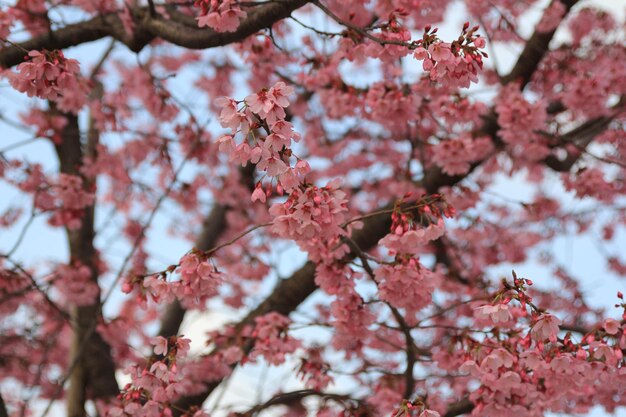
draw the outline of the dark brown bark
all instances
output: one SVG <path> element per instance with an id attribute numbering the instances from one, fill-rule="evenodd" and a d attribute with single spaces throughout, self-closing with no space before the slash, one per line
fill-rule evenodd
<path id="1" fill-rule="evenodd" d="M 544 57 L 554 36 L 556 28 L 549 32 L 543 32 L 535 31 L 529 40 L 528 40 L 513 69 L 510 73 L 502 78 L 502 83 L 507 84 L 514 81 L 519 81 L 522 89 L 529 83 L 534 73 L 540 62 Z M 566 9 L 565 17 L 571 9 L 579 0 L 554 0 L 560 1 L 565 5 Z"/>
<path id="2" fill-rule="evenodd" d="M 92 327 L 101 319 L 101 310 L 99 296 L 93 304 L 79 307 L 72 307 L 70 314 L 73 328 L 73 335 L 70 360 L 71 364 L 75 362 L 69 378 L 70 386 L 66 396 L 69 417 L 85 417 L 84 404 L 88 396 L 95 399 L 115 396 L 119 391 L 115 376 L 115 365 L 108 345 Z M 94 235 L 94 205 L 86 208 L 79 229 L 66 229 L 70 251 L 71 261 L 77 261 L 89 268 L 91 272 L 91 280 L 97 283 L 98 277 L 96 262 L 97 255 L 93 243 Z M 62 173 L 83 177 L 84 189 L 89 189 L 94 185 L 91 181 L 81 175 L 80 171 L 83 161 L 83 149 L 80 138 L 78 119 L 75 115 L 63 114 L 68 122 L 63 131 L 61 143 L 55 146 Z M 94 146 L 92 132 L 89 132 L 88 151 Z"/>
<path id="3" fill-rule="evenodd" d="M 450 405 L 447 410 L 443 417 L 455 417 L 464 414 L 470 413 L 474 409 L 474 405 L 468 398 L 464 398 L 456 403 Z"/>
<path id="4" fill-rule="evenodd" d="M 0 394 L 0 417 L 8 417 L 8 413 L 2 396 Z"/>
<path id="5" fill-rule="evenodd" d="M 226 217 L 227 207 L 219 204 L 216 204 L 204 221 L 202 230 L 195 243 L 195 247 L 202 251 L 206 251 L 214 247 L 222 233 L 226 228 Z M 158 335 L 166 338 L 175 335 L 179 333 L 180 326 L 185 316 L 186 311 L 177 299 L 167 306 L 161 320 L 161 326 Z"/>
<path id="6" fill-rule="evenodd" d="M 564 158 L 560 159 L 553 155 L 546 157 L 544 161 L 546 165 L 555 171 L 560 172 L 564 172 L 569 171 L 578 160 L 587 147 L 592 143 L 595 138 L 609 128 L 610 125 L 617 115 L 624 111 L 624 99 L 622 98 L 612 109 L 612 114 L 591 119 L 567 133 L 559 137 L 557 146 L 566 148 L 566 145 L 571 144 L 577 148 L 573 151 L 568 151 Z"/>
<path id="7" fill-rule="evenodd" d="M 242 21 L 237 31 L 222 33 L 206 28 L 190 27 L 179 20 L 167 20 L 161 16 L 151 16 L 148 7 L 133 9 L 135 30 L 129 36 L 116 12 L 93 18 L 84 22 L 68 25 L 49 33 L 38 36 L 17 45 L 10 45 L 0 50 L 0 66 L 6 68 L 14 66 L 22 62 L 27 51 L 44 49 L 48 50 L 63 49 L 108 37 L 113 37 L 133 51 L 138 52 L 155 39 L 162 39 L 182 47 L 194 49 L 206 49 L 231 44 L 242 40 L 264 28 L 268 28 L 278 21 L 287 17 L 295 10 L 307 4 L 310 0 L 287 0 L 272 2 L 255 8 L 248 13 L 248 17 Z"/>
<path id="8" fill-rule="evenodd" d="M 208 251 L 216 246 L 219 239 L 227 227 L 226 214 L 231 208 L 228 206 L 216 203 L 207 217 L 204 219 L 201 232 L 196 239 L 194 247 L 199 250 L 204 251 Z M 178 334 L 183 320 L 186 314 L 186 310 L 177 299 L 167 306 L 161 320 L 161 326 L 158 335 L 166 338 Z M 244 167 L 239 169 L 240 183 L 246 186 L 252 191 L 254 188 L 254 179 L 255 165 L 249 164 Z"/>

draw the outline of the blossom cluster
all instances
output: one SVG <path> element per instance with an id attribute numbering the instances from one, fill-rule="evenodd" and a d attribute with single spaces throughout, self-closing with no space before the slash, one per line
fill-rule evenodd
<path id="1" fill-rule="evenodd" d="M 87 101 L 88 83 L 81 78 L 79 64 L 77 60 L 65 58 L 63 52 L 59 50 L 41 52 L 33 50 L 26 55 L 26 61 L 17 66 L 17 73 L 10 72 L 5 73 L 12 87 L 21 92 L 25 93 L 30 97 L 35 96 L 44 99 L 55 101 L 61 110 L 76 113 Z"/>
<path id="2" fill-rule="evenodd" d="M 403 208 L 402 200 L 397 203 L 393 210 L 391 232 L 380 240 L 379 244 L 387 248 L 392 255 L 401 254 L 413 255 L 421 253 L 425 244 L 441 237 L 445 231 L 443 217 L 453 217 L 454 209 L 439 195 L 434 195 L 417 201 L 413 207 L 416 212 Z M 407 199 L 408 195 L 402 199 Z"/>
<path id="3" fill-rule="evenodd" d="M 341 350 L 358 352 L 360 350 L 370 334 L 369 327 L 375 322 L 375 316 L 359 294 L 352 285 L 347 285 L 340 288 L 336 295 L 336 299 L 332 302 L 330 311 L 334 320 L 332 324 L 336 331 L 332 343 L 335 348 Z"/>
<path id="4" fill-rule="evenodd" d="M 483 66 L 483 59 L 488 55 L 482 49 L 486 44 L 485 39 L 476 34 L 479 26 L 469 27 L 469 23 L 465 23 L 458 39 L 450 43 L 442 41 L 436 36 L 437 28 L 425 27 L 423 38 L 414 52 L 414 57 L 423 62 L 423 69 L 430 74 L 431 80 L 452 86 L 469 88 L 470 82 L 478 82 L 478 74 Z"/>
<path id="5" fill-rule="evenodd" d="M 476 349 L 459 369 L 480 382 L 480 387 L 471 394 L 470 398 L 476 405 L 472 414 L 477 416 L 504 417 L 513 410 L 519 415 L 528 416 L 541 414 L 548 409 L 565 411 L 568 401 L 582 400 L 588 394 L 583 387 L 592 386 L 602 375 L 602 380 L 609 384 L 623 384 L 624 378 L 617 365 L 622 356 L 621 351 L 626 345 L 620 344 L 613 346 L 609 338 L 585 336 L 580 343 L 575 343 L 568 337 L 558 341 L 554 334 L 558 327 L 555 320 L 548 315 L 533 326 L 533 334 L 538 337 L 536 343 L 531 345 L 528 337 L 509 339 L 508 348 L 496 347 Z M 544 322 L 539 330 L 534 330 L 540 322 Z M 540 339 L 551 340 L 546 346 Z M 565 387 L 577 387 L 572 389 L 562 389 Z M 488 346 L 484 341 L 482 346 Z"/>
<path id="6" fill-rule="evenodd" d="M 271 312 L 255 319 L 255 326 L 251 335 L 255 339 L 254 347 L 250 355 L 250 360 L 255 360 L 260 357 L 264 358 L 267 362 L 273 365 L 279 365 L 285 362 L 286 355 L 295 352 L 301 345 L 300 341 L 291 337 L 287 332 L 290 323 L 290 319 L 276 312 Z"/>
<path id="7" fill-rule="evenodd" d="M 42 211 L 51 213 L 48 223 L 54 226 L 66 226 L 71 229 L 79 228 L 86 208 L 94 203 L 94 195 L 92 191 L 84 189 L 84 179 L 79 176 L 61 173 L 55 181 L 46 177 L 39 166 L 35 165 L 28 170 L 28 178 L 18 184 L 21 190 L 35 195 L 34 203 L 34 207 Z"/>
<path id="8" fill-rule="evenodd" d="M 116 112 L 132 111 L 128 106 L 129 99 L 133 98 L 139 100 L 143 105 L 146 111 L 150 113 L 153 118 L 163 121 L 171 121 L 176 117 L 179 111 L 178 106 L 173 103 L 172 95 L 167 88 L 167 80 L 155 77 L 148 68 L 138 67 L 130 67 L 125 65 L 121 62 L 116 62 L 115 64 L 122 80 L 122 83 L 118 91 L 113 95 L 108 97 L 108 102 L 101 103 L 100 106 L 93 106 L 92 109 L 99 109 L 93 114 L 102 122 L 107 123 L 106 118 L 108 116 L 102 113 L 103 110 L 111 111 L 113 106 Z"/>
<path id="9" fill-rule="evenodd" d="M 308 251 L 312 260 L 322 260 L 326 254 L 330 253 L 332 248 L 338 244 L 340 236 L 345 236 L 346 232 L 342 226 L 346 219 L 347 207 L 346 194 L 339 189 L 340 180 L 333 180 L 323 187 L 302 184 L 299 188 L 293 189 L 284 203 L 275 203 L 268 211 L 274 217 L 272 231 L 281 237 L 293 240 L 304 250 Z"/>
<path id="10" fill-rule="evenodd" d="M 131 380 L 122 390 L 119 396 L 119 404 L 109 407 L 106 411 L 106 417 L 147 416 L 172 416 L 172 411 L 168 405 L 187 391 L 184 374 L 178 371 L 177 363 L 186 359 L 189 350 L 190 340 L 182 337 L 173 336 L 168 339 L 160 337 L 153 338 L 151 342 L 154 347 L 154 358 L 147 366 L 135 365 L 129 366 L 126 370 Z"/>
<path id="11" fill-rule="evenodd" d="M 518 86 L 513 83 L 503 88 L 496 100 L 495 107 L 498 117 L 499 135 L 510 148 L 514 155 L 532 161 L 537 161 L 545 157 L 550 152 L 545 138 L 535 132 L 544 130 L 547 118 L 546 107 L 545 103 L 540 100 L 534 103 L 527 101 L 524 97 Z"/>
<path id="12" fill-rule="evenodd" d="M 480 323 L 487 322 L 492 323 L 496 325 L 502 326 L 511 320 L 513 317 L 511 309 L 507 303 L 498 303 L 494 305 L 488 304 L 477 307 L 474 309 L 475 313 L 474 312 L 475 316 Z"/>
<path id="13" fill-rule="evenodd" d="M 479 27 L 475 26 L 470 28 L 469 23 L 465 23 L 458 39 L 451 42 L 445 42 L 437 36 L 438 29 L 426 24 L 422 39 L 411 41 L 411 31 L 402 22 L 404 13 L 397 10 L 390 13 L 388 23 L 376 26 L 377 31 L 368 34 L 351 29 L 344 31 L 340 40 L 338 54 L 352 61 L 361 62 L 368 58 L 375 58 L 385 62 L 391 62 L 405 56 L 413 50 L 413 57 L 422 62 L 423 69 L 429 74 L 431 80 L 454 87 L 469 87 L 470 83 L 478 81 L 478 73 L 483 69 L 483 59 L 488 56 L 483 50 L 486 45 L 485 39 L 476 33 Z M 351 19 L 355 16 L 350 14 Z"/>
<path id="14" fill-rule="evenodd" d="M 294 167 L 290 167 L 290 159 L 293 154 L 291 148 L 292 141 L 298 142 L 301 138 L 293 129 L 293 125 L 285 119 L 286 115 L 285 108 L 289 106 L 288 96 L 295 90 L 282 82 L 278 82 L 272 87 L 249 95 L 244 99 L 242 108 L 238 108 L 241 102 L 227 97 L 223 97 L 217 100 L 217 104 L 222 108 L 219 119 L 222 126 L 231 130 L 231 134 L 222 135 L 218 140 L 220 151 L 227 153 L 230 159 L 245 166 L 249 162 L 255 164 L 258 170 L 266 172 L 268 176 L 276 178 L 279 191 L 289 191 L 299 184 L 299 178 L 307 174 L 310 170 L 308 163 L 299 159 Z M 259 200 L 265 201 L 265 197 L 259 184 L 257 193 L 253 194 L 253 201 Z M 238 132 L 245 138 L 239 143 L 234 139 Z M 261 135 L 260 129 L 264 129 L 267 135 Z"/>
<path id="15" fill-rule="evenodd" d="M 471 394 L 470 398 L 475 404 L 473 415 L 503 417 L 513 410 L 520 415 L 528 416 L 542 414 L 548 409 L 565 411 L 568 402 L 581 400 L 587 393 L 580 387 L 591 387 L 600 375 L 609 384 L 622 384 L 625 376 L 620 370 L 619 362 L 623 360 L 623 351 L 626 347 L 626 327 L 616 319 L 606 319 L 602 325 L 585 333 L 575 341 L 570 332 L 565 333 L 561 327 L 561 321 L 553 314 L 539 310 L 527 292 L 532 281 L 514 275 L 513 286 L 503 281 L 504 289 L 496 294 L 496 303 L 483 305 L 474 309 L 476 328 L 493 328 L 494 337 L 487 337 L 479 341 L 468 337 L 465 342 L 466 354 L 460 370 L 480 382 L 480 387 Z M 498 334 L 509 333 L 506 346 L 495 343 Z M 617 293 L 622 303 L 615 306 L 625 308 L 622 294 Z M 511 306 L 512 299 L 520 303 L 520 308 Z M 578 387 L 574 389 L 563 389 L 563 387 Z"/>
<path id="16" fill-rule="evenodd" d="M 412 93 L 411 91 L 394 84 L 380 82 L 372 85 L 368 90 L 364 100 L 363 107 L 368 111 L 370 119 L 396 130 L 402 131 L 406 128 L 407 120 L 411 120 L 416 109 L 419 105 L 421 100 L 420 96 Z"/>
<path id="17" fill-rule="evenodd" d="M 197 18 L 199 27 L 207 26 L 218 32 L 235 32 L 239 26 L 241 20 L 247 16 L 246 12 L 241 9 L 237 0 L 195 0 L 194 6 L 201 9 L 200 16 Z"/>
<path id="18" fill-rule="evenodd" d="M 602 170 L 594 167 L 580 169 L 580 170 L 572 175 L 564 174 L 564 185 L 568 191 L 574 191 L 579 198 L 588 197 L 592 197 L 601 201 L 610 202 L 614 200 L 616 188 L 614 184 L 606 179 Z"/>
<path id="19" fill-rule="evenodd" d="M 0 10 L 0 38 L 2 39 L 6 39 L 10 33 L 11 27 L 13 24 L 13 16 L 3 10 Z"/>
<path id="20" fill-rule="evenodd" d="M 222 281 L 221 275 L 209 258 L 198 252 L 192 251 L 181 258 L 178 267 L 173 266 L 161 274 L 153 274 L 143 277 L 139 277 L 131 274 L 123 285 L 123 292 L 130 293 L 134 288 L 138 290 L 137 297 L 144 304 L 148 293 L 155 302 L 169 302 L 176 298 L 187 308 L 195 307 L 203 308 L 207 300 L 217 294 L 219 286 Z M 176 271 L 180 274 L 180 279 L 175 281 L 167 282 L 167 275 Z"/>
<path id="21" fill-rule="evenodd" d="M 433 147 L 433 162 L 449 175 L 460 175 L 468 173 L 472 163 L 480 160 L 486 156 L 493 148 L 491 140 L 486 137 L 473 138 L 470 136 L 463 136 L 449 140 L 442 141 Z"/>
<path id="22" fill-rule="evenodd" d="M 432 299 L 432 294 L 436 288 L 437 280 L 437 275 L 425 267 L 415 257 L 408 260 L 398 262 L 392 265 L 384 265 L 374 271 L 378 285 L 379 294 L 381 299 L 398 308 L 402 308 L 412 312 L 418 311 L 431 303 Z"/>
<path id="23" fill-rule="evenodd" d="M 66 303 L 77 306 L 84 306 L 93 304 L 97 299 L 100 293 L 100 289 L 97 283 L 92 278 L 93 274 L 89 267 L 81 264 L 77 260 L 71 265 L 59 265 L 55 270 L 51 277 L 55 289 L 57 289 L 61 297 Z"/>

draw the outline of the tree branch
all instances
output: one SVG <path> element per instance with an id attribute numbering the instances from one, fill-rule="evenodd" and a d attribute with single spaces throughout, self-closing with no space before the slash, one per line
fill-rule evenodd
<path id="1" fill-rule="evenodd" d="M 288 405 L 295 404 L 308 397 L 318 397 L 333 400 L 341 403 L 350 402 L 361 402 L 358 400 L 354 399 L 347 395 L 320 392 L 320 391 L 306 389 L 290 392 L 277 394 L 264 403 L 257 405 L 242 413 L 237 413 L 236 416 L 251 417 L 268 408 L 279 405 Z"/>
<path id="2" fill-rule="evenodd" d="M 215 247 L 219 239 L 227 227 L 226 215 L 230 207 L 216 203 L 209 214 L 203 222 L 202 229 L 196 240 L 194 247 L 199 250 L 205 252 Z M 171 336 L 177 335 L 187 310 L 182 306 L 177 299 L 167 306 L 165 311 L 161 320 L 161 326 L 158 335 L 167 338 Z M 239 169 L 240 182 L 252 191 L 254 188 L 254 179 L 255 165 L 249 164 L 244 167 Z"/>
<path id="3" fill-rule="evenodd" d="M 106 398 L 116 395 L 119 391 L 115 376 L 115 367 L 109 346 L 97 332 L 90 331 L 91 325 L 101 317 L 101 310 L 98 296 L 95 302 L 89 305 L 72 308 L 71 315 L 74 333 L 73 334 L 70 364 L 80 354 L 79 360 L 71 371 L 69 390 L 66 395 L 69 417 L 85 417 L 84 404 L 87 398 L 88 389 L 93 398 Z M 96 264 L 97 254 L 93 244 L 94 234 L 94 206 L 86 207 L 79 229 L 66 229 L 70 251 L 71 260 L 75 260 L 88 267 L 91 272 L 91 280 L 97 284 L 98 276 L 98 269 Z M 81 175 L 80 170 L 83 163 L 83 153 L 77 116 L 63 113 L 68 122 L 62 132 L 62 141 L 55 148 L 60 164 L 60 172 L 67 174 L 81 176 L 84 182 L 84 189 L 90 189 L 94 186 L 93 181 Z M 95 140 L 91 131 L 89 141 Z M 96 144 L 88 143 L 90 150 Z M 56 109 L 52 107 L 50 112 L 57 113 Z M 79 352 L 84 345 L 84 352 Z"/>
<path id="4" fill-rule="evenodd" d="M 195 247 L 201 251 L 205 251 L 214 247 L 222 233 L 226 228 L 226 217 L 227 207 L 216 203 L 215 205 L 203 223 L 203 228 L 195 243 Z M 179 333 L 180 326 L 186 314 L 186 309 L 182 306 L 178 300 L 175 300 L 167 306 L 165 311 L 161 320 L 161 326 L 158 335 L 167 338 Z"/>
<path id="5" fill-rule="evenodd" d="M 455 417 L 463 414 L 470 413 L 475 407 L 473 403 L 466 397 L 456 403 L 449 406 L 446 412 L 442 417 Z"/>
<path id="6" fill-rule="evenodd" d="M 310 0 L 287 0 L 268 3 L 249 12 L 236 31 L 222 33 L 206 28 L 193 28 L 173 20 L 167 20 L 159 15 L 152 17 L 147 7 L 132 10 L 135 26 L 132 34 L 127 33 L 122 22 L 117 13 L 105 14 L 80 23 L 72 24 L 51 32 L 43 34 L 21 43 L 5 47 L 0 50 L 0 66 L 7 68 L 21 63 L 25 55 L 24 50 L 48 50 L 63 49 L 108 37 L 113 37 L 133 51 L 138 52 L 155 39 L 159 38 L 180 46 L 195 49 L 206 49 L 230 44 L 242 40 L 264 28 L 268 28 L 280 20 L 286 18 L 295 10 L 307 4 Z"/>
<path id="7" fill-rule="evenodd" d="M 405 375 L 405 387 L 404 398 L 408 400 L 411 398 L 415 389 L 414 369 L 416 361 L 416 355 L 417 355 L 415 342 L 411 334 L 411 329 L 400 312 L 393 306 L 389 305 L 393 315 L 402 331 L 405 337 L 406 353 L 407 362 L 404 377 Z"/>
<path id="8" fill-rule="evenodd" d="M 503 77 L 501 81 L 505 85 L 514 81 L 520 81 L 522 89 L 529 83 L 534 73 L 540 62 L 548 51 L 551 42 L 558 27 L 558 24 L 553 31 L 547 32 L 541 32 L 536 30 L 527 42 L 514 67 L 509 74 Z M 553 0 L 560 1 L 564 4 L 566 11 L 561 20 L 565 18 L 571 9 L 579 0 Z"/>
<path id="9" fill-rule="evenodd" d="M 161 18 L 145 19 L 140 26 L 154 36 L 180 46 L 192 49 L 205 49 L 229 44 L 242 40 L 264 28 L 269 28 L 275 23 L 287 17 L 295 10 L 307 4 L 311 0 L 290 0 L 286 1 L 272 2 L 249 13 L 248 17 L 242 21 L 236 32 L 216 32 L 211 29 L 203 28 L 191 28 L 183 24 Z"/>
<path id="10" fill-rule="evenodd" d="M 8 417 L 8 412 L 5 403 L 1 394 L 0 395 L 0 417 Z"/>
<path id="11" fill-rule="evenodd" d="M 555 171 L 560 172 L 565 172 L 570 170 L 572 166 L 576 163 L 584 151 L 593 141 L 597 136 L 605 131 L 613 120 L 623 111 L 624 99 L 623 96 L 618 103 L 612 107 L 612 113 L 607 116 L 602 116 L 589 120 L 578 127 L 559 137 L 558 142 L 566 146 L 569 144 L 576 146 L 577 150 L 568 152 L 564 159 L 560 159 L 556 156 L 552 154 L 546 157 L 544 161 L 546 165 Z"/>

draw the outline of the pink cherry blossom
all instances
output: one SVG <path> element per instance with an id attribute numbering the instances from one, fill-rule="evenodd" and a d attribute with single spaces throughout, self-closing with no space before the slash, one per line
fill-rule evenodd
<path id="1" fill-rule="evenodd" d="M 33 50 L 28 53 L 26 62 L 21 63 L 17 68 L 17 73 L 8 72 L 9 80 L 14 89 L 27 94 L 30 97 L 35 96 L 45 99 L 56 101 L 62 110 L 76 112 L 86 103 L 88 85 L 80 76 L 80 70 L 78 61 L 66 58 L 61 51 L 43 52 Z"/>
<path id="2" fill-rule="evenodd" d="M 289 319 L 277 313 L 273 312 L 256 318 L 256 326 L 252 334 L 255 339 L 254 349 L 251 355 L 252 360 L 261 356 L 271 364 L 276 365 L 283 363 L 286 359 L 286 355 L 294 352 L 300 345 L 299 341 L 290 337 L 286 333 L 286 329 L 289 324 Z"/>
<path id="3" fill-rule="evenodd" d="M 153 338 L 151 342 L 154 346 L 154 353 L 157 355 L 166 355 L 168 351 L 168 344 L 166 339 L 162 337 L 155 337 L 157 338 Z"/>
<path id="4" fill-rule="evenodd" d="M 531 333 L 534 338 L 540 341 L 548 339 L 553 342 L 555 342 L 560 329 L 559 328 L 560 320 L 554 316 L 550 314 L 542 314 L 536 322 L 533 327 Z"/>
<path id="5" fill-rule="evenodd" d="M 235 32 L 239 26 L 241 20 L 247 16 L 247 13 L 240 8 L 236 1 L 232 0 L 197 0 L 194 5 L 201 8 L 202 14 L 197 18 L 199 27 L 208 26 L 218 32 Z"/>
<path id="6" fill-rule="evenodd" d="M 619 331 L 621 327 L 620 323 L 616 320 L 612 319 L 606 319 L 603 326 L 606 332 L 611 335 L 616 335 Z"/>
<path id="7" fill-rule="evenodd" d="M 486 305 L 475 308 L 475 313 L 476 317 L 486 319 L 488 318 L 495 323 L 503 322 L 504 323 L 508 321 L 512 318 L 512 314 L 507 304 L 497 304 L 495 305 Z"/>
<path id="8" fill-rule="evenodd" d="M 400 235 L 395 233 L 389 234 L 387 236 L 380 240 L 380 244 L 397 253 L 418 254 L 422 249 L 423 245 L 442 236 L 445 232 L 443 221 L 439 219 L 438 223 L 430 225 L 425 228 L 421 228 L 416 230 L 411 230 Z"/>

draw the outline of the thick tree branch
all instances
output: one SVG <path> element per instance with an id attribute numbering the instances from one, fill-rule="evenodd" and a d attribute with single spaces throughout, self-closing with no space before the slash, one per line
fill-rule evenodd
<path id="1" fill-rule="evenodd" d="M 315 390 L 301 390 L 277 394 L 264 403 L 257 405 L 242 413 L 237 413 L 236 416 L 247 417 L 251 417 L 273 406 L 284 405 L 288 406 L 299 403 L 305 398 L 310 397 L 317 397 L 328 400 L 332 400 L 341 403 L 352 402 L 358 404 L 359 400 L 354 399 L 347 395 L 320 392 Z"/>
<path id="2" fill-rule="evenodd" d="M 557 25 L 554 30 L 547 32 L 543 32 L 536 30 L 527 42 L 514 67 L 508 75 L 504 76 L 501 80 L 503 84 L 507 84 L 513 81 L 520 81 L 522 89 L 529 83 L 539 64 L 549 50 L 549 46 L 559 25 Z M 562 18 L 563 20 L 572 8 L 579 0 L 553 0 L 560 1 L 564 4 L 566 11 Z"/>
<path id="3" fill-rule="evenodd" d="M 0 417 L 8 417 L 8 414 L 6 406 L 3 398 L 1 394 L 0 395 Z"/>
<path id="4" fill-rule="evenodd" d="M 132 34 L 127 33 L 117 13 L 106 14 L 83 22 L 69 25 L 49 33 L 38 36 L 24 42 L 6 47 L 0 50 L 0 66 L 7 68 L 22 63 L 26 51 L 47 49 L 51 50 L 67 48 L 107 37 L 113 37 L 133 51 L 138 52 L 155 39 L 162 39 L 180 46 L 195 49 L 206 49 L 230 44 L 242 40 L 264 28 L 268 28 L 278 21 L 287 17 L 295 10 L 307 4 L 309 0 L 287 0 L 271 2 L 253 9 L 241 23 L 236 32 L 220 33 L 208 28 L 193 28 L 174 20 L 167 20 L 159 15 L 151 17 L 148 7 L 133 9 L 135 27 Z"/>
<path id="5" fill-rule="evenodd" d="M 226 216 L 227 208 L 220 204 L 215 204 L 209 215 L 205 219 L 202 230 L 196 241 L 194 247 L 202 251 L 206 251 L 214 247 L 222 233 L 226 228 Z M 175 335 L 179 333 L 180 326 L 186 314 L 186 310 L 177 299 L 167 306 L 165 311 L 161 320 L 161 326 L 158 335 L 166 338 Z"/>
<path id="6" fill-rule="evenodd" d="M 114 14 L 108 14 L 108 15 L 96 17 L 87 21 L 69 25 L 52 32 L 40 35 L 16 45 L 11 45 L 0 49 L 0 66 L 6 68 L 11 67 L 23 62 L 26 52 L 32 50 L 48 50 L 63 49 L 111 36 L 125 44 L 130 46 L 132 40 L 126 35 L 120 19 Z"/>
<path id="7" fill-rule="evenodd" d="M 340 394 L 328 393 L 312 390 L 300 390 L 290 392 L 277 394 L 265 402 L 254 407 L 242 413 L 236 413 L 237 416 L 246 417 L 251 417 L 268 408 L 279 405 L 288 405 L 296 404 L 305 398 L 310 397 L 317 397 L 343 403 L 350 402 L 360 404 L 365 404 L 364 400 L 354 398 L 348 395 Z M 447 409 L 443 417 L 454 417 L 471 412 L 474 407 L 473 403 L 467 398 L 463 399 L 450 405 Z"/>
<path id="8" fill-rule="evenodd" d="M 295 10 L 307 4 L 311 0 L 287 0 L 269 3 L 250 12 L 247 18 L 242 21 L 236 32 L 218 32 L 205 28 L 191 28 L 183 24 L 161 18 L 145 19 L 140 26 L 153 36 L 163 39 L 176 45 L 193 49 L 205 49 L 229 44 L 242 40 L 264 28 L 269 28 L 275 23 L 287 17 Z"/>
<path id="9" fill-rule="evenodd" d="M 404 399 L 410 399 L 412 396 L 415 389 L 414 369 L 417 357 L 417 351 L 414 339 L 411 334 L 411 329 L 398 309 L 390 305 L 392 313 L 403 333 L 405 338 L 406 352 L 407 363 L 404 376 L 405 378 L 405 386 Z"/>
<path id="10" fill-rule="evenodd" d="M 70 376 L 70 386 L 66 396 L 69 417 L 85 417 L 84 404 L 89 394 L 94 399 L 115 396 L 119 391 L 115 377 L 115 367 L 109 346 L 97 332 L 90 331 L 92 324 L 98 321 L 102 314 L 98 297 L 93 304 L 79 307 L 73 307 L 71 313 L 73 332 L 70 364 L 78 358 Z M 97 254 L 93 244 L 94 234 L 94 206 L 86 207 L 79 229 L 66 229 L 72 261 L 77 261 L 91 270 L 91 280 L 97 284 L 98 275 Z M 83 162 L 83 154 L 78 119 L 75 115 L 63 114 L 68 122 L 62 132 L 62 142 L 55 146 L 62 173 L 81 176 L 80 169 Z M 91 152 L 95 147 L 93 132 L 89 131 L 87 152 Z M 84 189 L 90 189 L 95 184 L 83 176 Z M 54 108 L 50 111 L 56 112 Z"/>
<path id="11" fill-rule="evenodd" d="M 612 111 L 610 115 L 602 116 L 589 120 L 578 127 L 559 137 L 559 145 L 566 147 L 570 144 L 575 146 L 577 149 L 573 151 L 568 151 L 566 155 L 563 159 L 559 159 L 556 155 L 549 155 L 544 161 L 546 165 L 555 171 L 560 172 L 568 172 L 581 156 L 583 152 L 593 141 L 596 137 L 605 131 L 620 113 L 624 111 L 623 107 L 625 101 L 623 97 L 618 103 L 612 107 Z"/>
<path id="12" fill-rule="evenodd" d="M 468 398 L 464 398 L 456 403 L 449 406 L 446 412 L 442 417 L 455 417 L 463 414 L 470 413 L 474 409 L 474 405 Z"/>
<path id="13" fill-rule="evenodd" d="M 222 204 L 216 203 L 209 214 L 203 222 L 202 229 L 196 240 L 194 247 L 199 250 L 205 252 L 215 247 L 219 239 L 227 228 L 226 215 L 230 207 Z M 158 335 L 166 338 L 178 334 L 181 325 L 186 313 L 186 310 L 177 299 L 167 306 L 165 311 L 161 320 L 161 326 Z M 249 164 L 244 167 L 239 169 L 240 182 L 252 191 L 254 187 L 254 177 L 255 165 Z"/>

